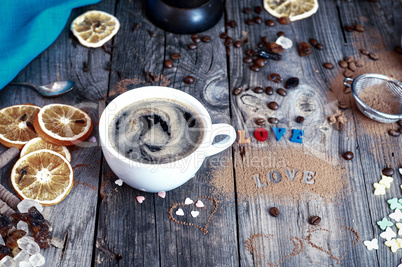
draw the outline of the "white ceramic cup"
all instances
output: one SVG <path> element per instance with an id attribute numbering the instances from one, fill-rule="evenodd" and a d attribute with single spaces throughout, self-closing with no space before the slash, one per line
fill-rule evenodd
<path id="1" fill-rule="evenodd" d="M 110 167 L 118 177 L 130 186 L 143 191 L 150 192 L 156 192 L 172 190 L 183 184 L 193 177 L 200 167 L 206 157 L 219 153 L 232 145 L 236 138 L 236 133 L 234 128 L 228 124 L 212 124 L 210 116 L 205 108 L 200 102 L 190 95 L 181 91 L 166 87 L 152 86 L 134 89 L 126 92 L 117 97 L 106 107 L 101 116 L 99 124 L 99 131 L 100 141 L 105 158 Z M 117 113 L 125 107 L 135 102 L 153 98 L 157 98 L 175 100 L 189 106 L 196 112 L 198 117 L 203 121 L 204 129 L 204 135 L 202 141 L 195 150 L 189 155 L 179 160 L 173 162 L 161 164 L 147 164 L 134 161 L 119 153 L 114 147 L 109 136 L 109 127 Z M 216 143 L 212 144 L 214 139 L 217 135 L 227 135 L 224 139 Z"/>

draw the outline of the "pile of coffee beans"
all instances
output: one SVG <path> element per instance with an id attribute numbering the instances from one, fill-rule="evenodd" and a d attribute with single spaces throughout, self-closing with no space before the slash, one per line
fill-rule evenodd
<path id="1" fill-rule="evenodd" d="M 355 71 L 359 68 L 363 66 L 363 65 L 361 62 L 361 61 L 356 60 L 352 57 L 348 56 L 338 62 L 339 67 L 343 68 L 344 69 L 343 73 L 344 77 L 345 77 L 349 78 L 353 76 Z"/>
<path id="2" fill-rule="evenodd" d="M 360 53 L 363 55 L 367 56 L 371 59 L 375 61 L 377 61 L 379 58 L 378 54 L 369 52 L 368 50 L 364 49 L 360 49 Z"/>

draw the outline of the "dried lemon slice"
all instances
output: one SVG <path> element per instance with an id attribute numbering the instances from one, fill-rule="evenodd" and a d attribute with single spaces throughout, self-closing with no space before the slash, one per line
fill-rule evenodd
<path id="1" fill-rule="evenodd" d="M 21 157 L 38 150 L 46 149 L 54 151 L 60 154 L 66 158 L 70 163 L 71 159 L 71 155 L 67 147 L 63 146 L 56 145 L 45 140 L 40 137 L 38 137 L 31 140 L 25 145 L 21 151 L 20 156 Z"/>
<path id="2" fill-rule="evenodd" d="M 27 198 L 36 200 L 43 205 L 53 205 L 59 203 L 68 195 L 72 188 L 73 184 L 73 171 L 69 162 L 62 156 L 60 154 L 53 151 L 44 149 L 45 150 L 38 150 L 24 156 L 16 162 L 11 173 L 11 182 L 17 194 L 23 199 Z"/>
<path id="3" fill-rule="evenodd" d="M 264 0 L 264 7 L 268 13 L 278 18 L 283 17 L 289 17 L 290 21 L 294 21 L 302 19 L 309 17 L 315 13 L 318 9 L 318 0 Z"/>
<path id="4" fill-rule="evenodd" d="M 72 23 L 70 28 L 73 33 L 78 39 L 81 44 L 88 47 L 100 47 L 112 38 L 118 31 L 120 27 L 120 24 L 116 17 L 112 15 L 105 12 L 93 10 L 85 13 L 76 18 Z"/>

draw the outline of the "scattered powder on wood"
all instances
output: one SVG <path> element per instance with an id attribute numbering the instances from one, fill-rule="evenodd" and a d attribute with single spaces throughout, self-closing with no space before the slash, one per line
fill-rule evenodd
<path id="1" fill-rule="evenodd" d="M 400 106 L 402 109 L 402 103 L 398 101 L 399 98 L 395 95 L 391 93 L 391 89 L 386 88 L 385 82 L 381 84 L 375 84 L 365 87 L 362 91 L 358 96 L 364 103 L 376 110 L 384 113 L 391 114 L 400 114 Z"/>

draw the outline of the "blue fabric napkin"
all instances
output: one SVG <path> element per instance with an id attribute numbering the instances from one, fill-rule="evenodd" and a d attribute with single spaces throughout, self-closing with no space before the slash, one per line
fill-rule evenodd
<path id="1" fill-rule="evenodd" d="M 54 42 L 64 27 L 70 15 L 72 9 L 77 7 L 91 4 L 99 2 L 101 0 L 0 0 L 0 90 L 6 86 L 23 68 L 37 56 Z"/>

